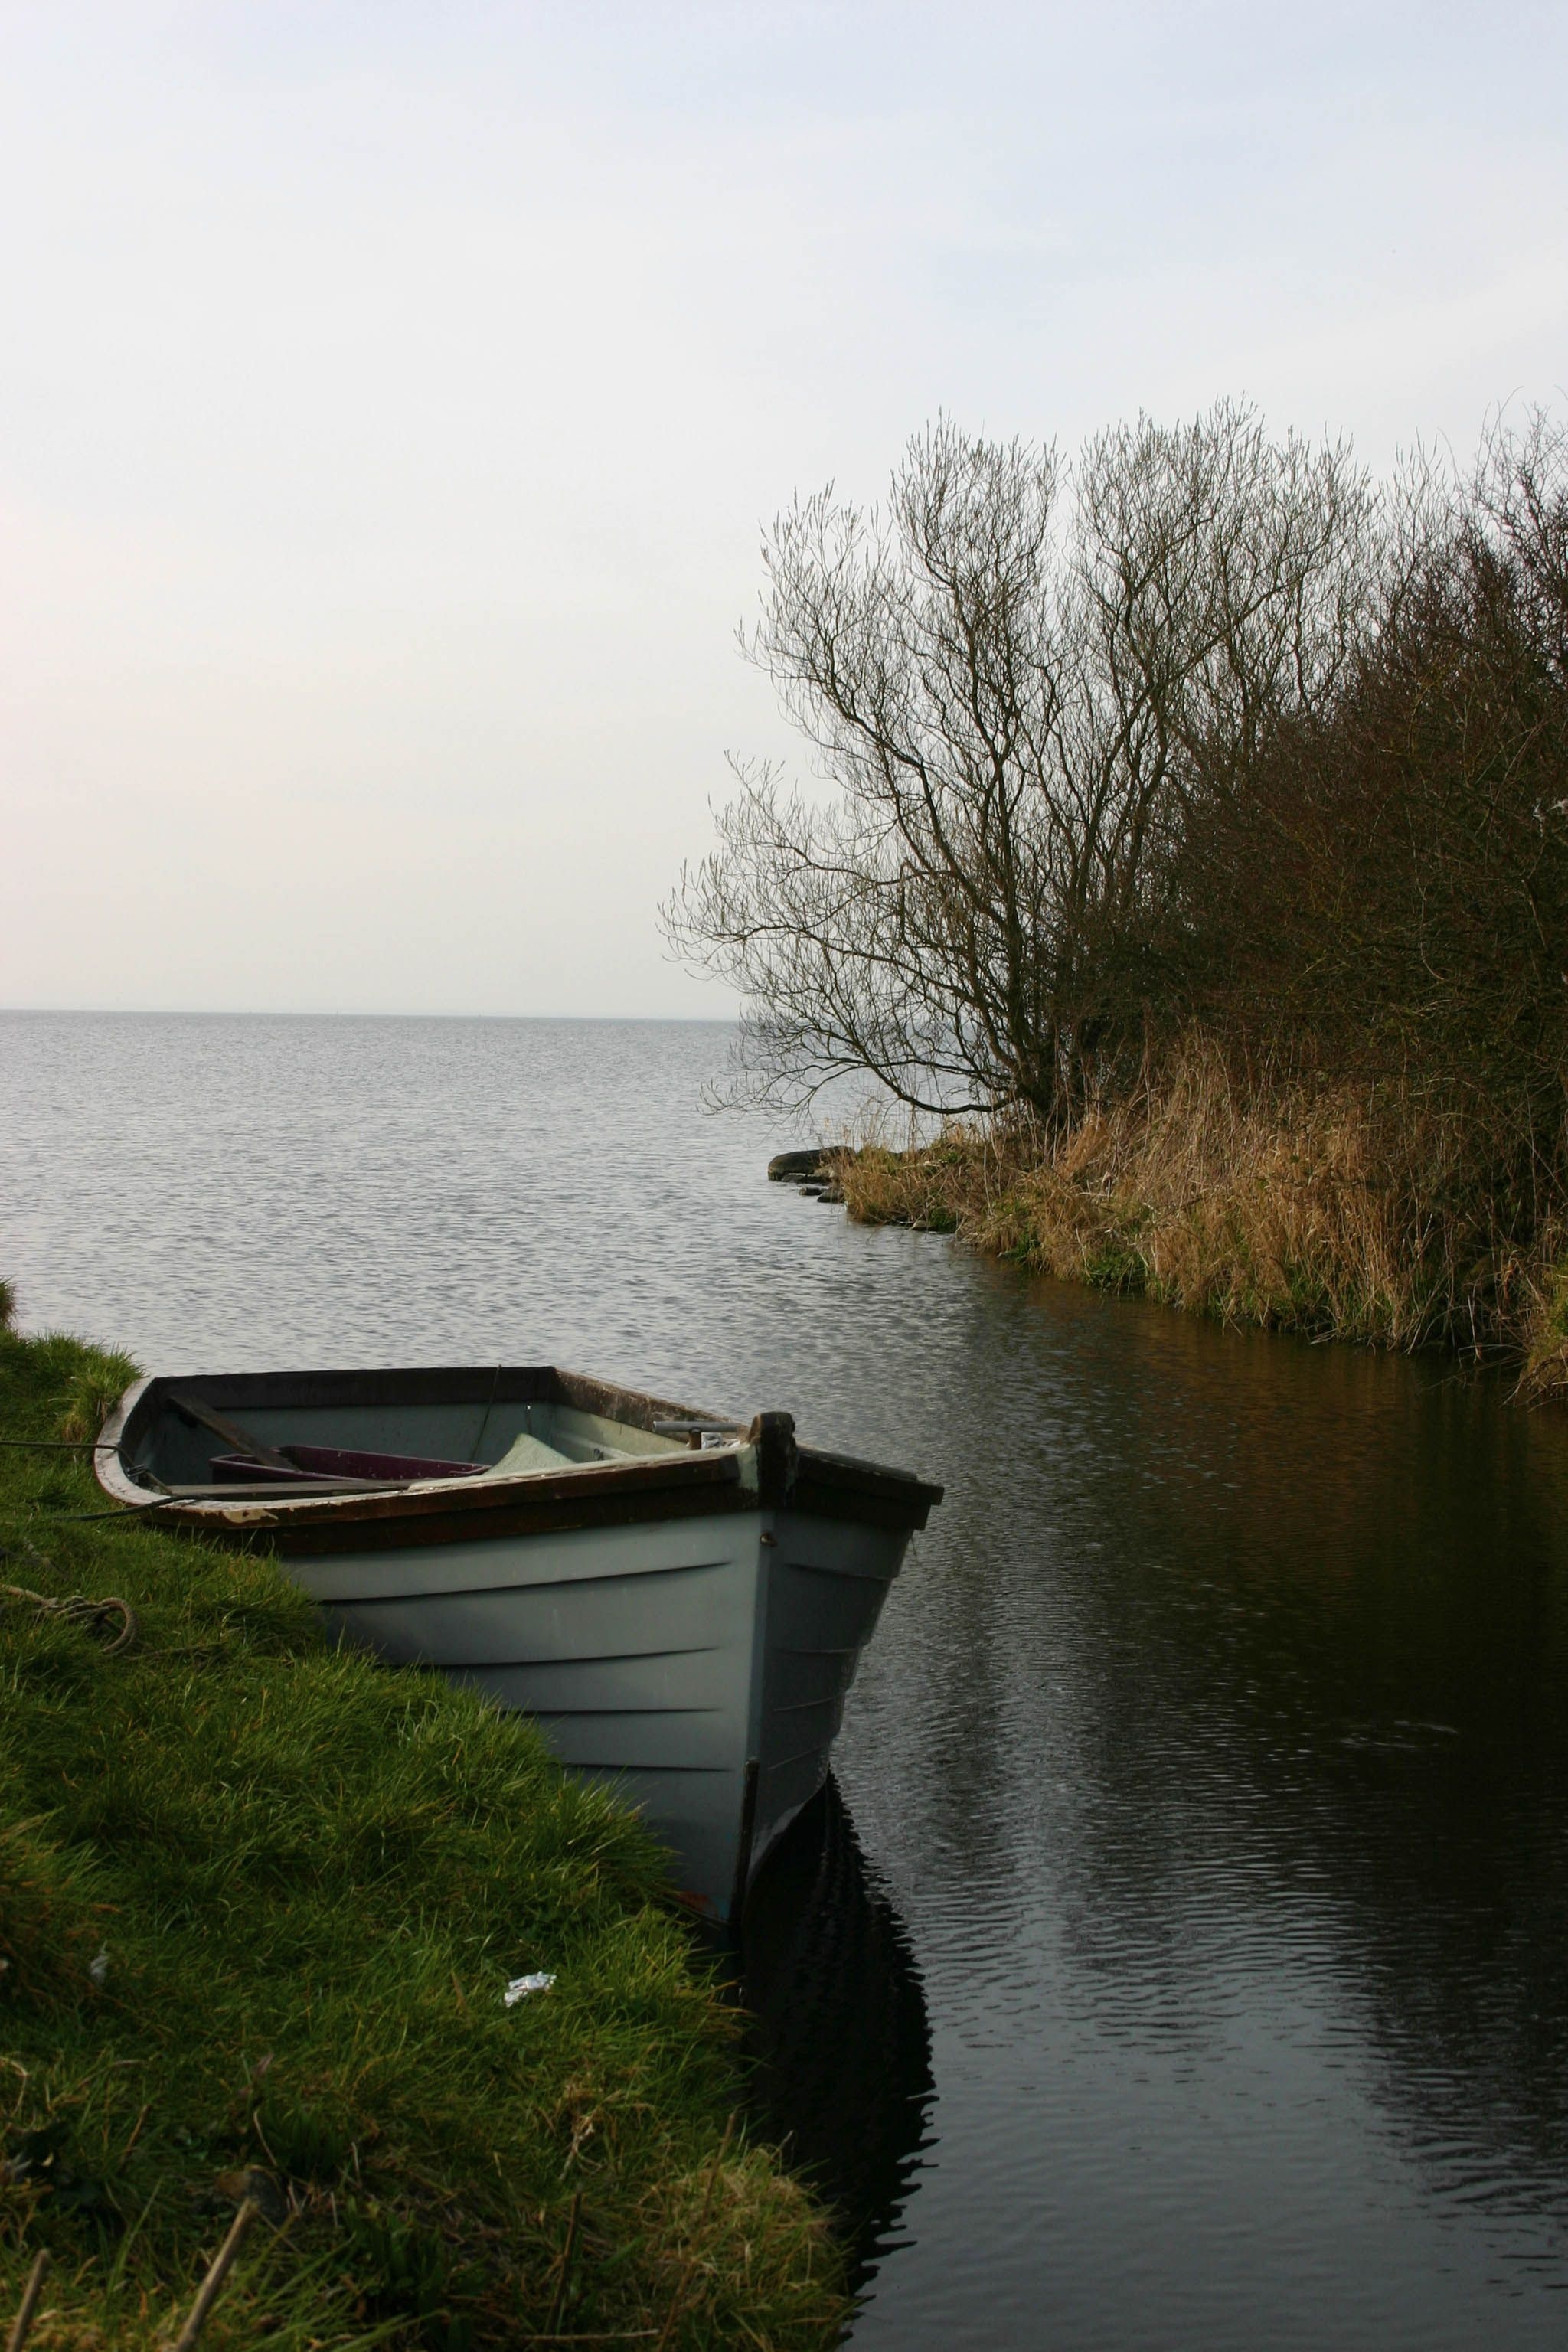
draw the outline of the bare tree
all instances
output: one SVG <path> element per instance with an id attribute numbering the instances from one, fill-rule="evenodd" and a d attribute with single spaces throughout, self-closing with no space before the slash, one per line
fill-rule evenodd
<path id="1" fill-rule="evenodd" d="M 1514 572 L 1521 612 L 1556 686 L 1568 686 L 1568 427 L 1544 409 L 1533 406 L 1515 427 L 1498 415 L 1485 435 L 1468 491 L 1472 537 L 1489 540 Z"/>
<path id="2" fill-rule="evenodd" d="M 932 1110 L 1018 1108 L 1049 1122 L 1100 1081 L 1137 1025 L 1156 909 L 1196 781 L 1222 776 L 1280 713 L 1314 705 L 1331 692 L 1365 614 L 1376 500 L 1342 446 L 1270 441 L 1250 414 L 1224 405 L 1173 431 L 1143 421 L 1092 441 L 1069 476 L 1054 450 L 975 439 L 944 420 L 913 441 L 893 478 L 888 508 L 866 512 L 824 493 L 790 508 L 765 541 L 763 616 L 742 644 L 814 750 L 828 799 L 790 792 L 773 767 L 734 763 L 739 793 L 718 815 L 720 846 L 682 877 L 663 920 L 684 957 L 731 980 L 747 1002 L 734 1076 L 739 1089 L 798 1103 L 837 1073 L 868 1073 L 905 1103 Z"/>
<path id="3" fill-rule="evenodd" d="M 1325 702 L 1284 714 L 1251 746 L 1237 786 L 1195 803 L 1174 885 L 1191 929 L 1192 1010 L 1206 1030 L 1249 1056 L 1277 1053 L 1397 1087 L 1443 1118 L 1495 1197 L 1556 1198 L 1568 1149 L 1563 1113 L 1568 1064 L 1568 431 L 1534 411 L 1514 428 L 1494 420 L 1469 474 L 1414 462 L 1391 497 L 1375 617 Z"/>

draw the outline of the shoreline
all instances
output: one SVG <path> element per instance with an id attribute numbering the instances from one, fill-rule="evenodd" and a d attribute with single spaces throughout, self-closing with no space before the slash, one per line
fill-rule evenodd
<path id="1" fill-rule="evenodd" d="M 665 1889 L 660 1851 L 631 1813 L 557 1767 L 533 1727 L 437 1679 L 331 1647 L 310 1604 L 268 1559 L 238 1557 L 103 1510 L 87 1446 L 132 1367 L 73 1339 L 16 1334 L 0 1321 L 0 1508 L 5 1517 L 0 1658 L 9 1683 L 0 1815 L 0 2015 L 4 2015 L 0 2286 L 14 2311 L 38 2249 L 54 2256 L 34 2347 L 163 2345 L 246 2196 L 261 2209 L 206 2334 L 212 2347 L 267 2337 L 283 2352 L 386 2343 L 447 2352 L 561 2336 L 648 2335 L 667 2350 L 743 2338 L 789 2352 L 836 2343 L 847 2317 L 843 2253 L 824 2208 L 744 2126 L 739 2015 Z M 89 1606 L 113 1596 L 135 1612 L 134 1640 L 114 1647 Z"/>
<path id="2" fill-rule="evenodd" d="M 1131 1102 L 1090 1110 L 1055 1137 L 996 1123 L 959 1122 L 905 1151 L 852 1139 L 775 1160 L 768 1173 L 845 1211 L 851 1221 L 941 1233 L 1028 1271 L 1155 1301 L 1230 1324 L 1405 1351 L 1438 1347 L 1471 1362 L 1510 1369 L 1521 1402 L 1568 1401 L 1568 1245 L 1550 1214 L 1522 1245 L 1500 1224 L 1492 1200 L 1458 1181 L 1443 1130 L 1387 1092 L 1345 1085 L 1238 1089 L 1217 1055 L 1198 1045 Z"/>

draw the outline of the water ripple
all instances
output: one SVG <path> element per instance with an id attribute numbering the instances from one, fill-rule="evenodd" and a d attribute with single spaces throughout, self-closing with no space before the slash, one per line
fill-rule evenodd
<path id="1" fill-rule="evenodd" d="M 868 2231 L 859 2344 L 916 2352 L 1048 2344 L 1085 2352 L 1557 2346 L 1568 2305 L 1568 1445 L 1561 1420 L 1519 1412 L 1441 1366 L 1296 1345 L 1040 1283 L 904 1232 L 866 1233 L 762 1180 L 763 1160 L 789 1136 L 702 1116 L 697 1096 L 726 1038 L 704 1024 L 19 1017 L 0 1020 L 0 1257 L 28 1317 L 121 1340 L 160 1367 L 553 1358 L 705 1403 L 793 1408 L 807 1435 L 914 1465 L 950 1491 L 899 1581 L 852 1697 L 837 1762 L 868 1869 L 799 1948 L 776 1926 L 788 2031 L 858 2091 L 835 2103 L 799 2054 L 796 2139 Z"/>

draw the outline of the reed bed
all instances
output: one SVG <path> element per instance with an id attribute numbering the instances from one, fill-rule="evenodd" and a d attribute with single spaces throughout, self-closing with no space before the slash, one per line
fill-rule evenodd
<path id="1" fill-rule="evenodd" d="M 330 2352 L 388 2343 L 452 2352 L 503 2343 L 814 2348 L 837 2341 L 846 2314 L 841 2261 L 821 2207 L 737 2121 L 736 2022 L 666 1895 L 659 1853 L 634 1817 L 557 1769 L 533 1728 L 420 1673 L 390 1672 L 326 1643 L 313 1612 L 270 1562 L 218 1552 L 104 1509 L 83 1451 L 69 1444 L 131 1368 L 71 1340 L 0 1337 L 0 2322 L 9 2326 L 39 2248 L 53 2256 L 26 2352 L 170 2347 L 244 2200 L 260 2208 L 202 2342 Z M 44 1603 L 128 1601 L 135 1639 L 115 1647 L 121 1619 Z M 507 2007 L 509 1980 L 549 1970 L 554 1984 Z"/>
<path id="2" fill-rule="evenodd" d="M 1405 1349 L 1445 1342 L 1474 1355 L 1512 1358 L 1529 1398 L 1568 1392 L 1568 1282 L 1560 1228 L 1546 1219 L 1529 1251 L 1509 1238 L 1489 1193 L 1470 1171 L 1466 1132 L 1452 1117 L 1394 1087 L 1238 1077 L 1215 1048 L 1193 1039 L 1131 1098 L 1089 1111 L 1055 1136 L 1024 1126 L 954 1124 L 923 1145 L 898 1153 L 874 1139 L 844 1150 L 836 1173 L 852 1219 L 956 1233 L 965 1242 L 1041 1272 L 1152 1298 L 1237 1324 L 1260 1325 Z"/>

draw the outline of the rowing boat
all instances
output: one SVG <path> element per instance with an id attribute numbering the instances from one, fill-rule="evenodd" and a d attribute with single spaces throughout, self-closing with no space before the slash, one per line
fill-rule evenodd
<path id="1" fill-rule="evenodd" d="M 226 1546 L 270 1552 L 321 1608 L 333 1633 L 397 1664 L 424 1664 L 535 1717 L 563 1763 L 617 1787 L 669 1850 L 678 1887 L 697 1908 L 722 1921 L 735 1916 L 761 1860 L 824 1781 L 851 1678 L 910 1541 L 942 1492 L 911 1475 L 797 1443 L 789 1414 L 764 1411 L 748 1421 L 706 1413 L 552 1366 L 158 1376 L 135 1382 L 109 1416 L 96 1458 L 100 1481 L 114 1501 Z"/>

